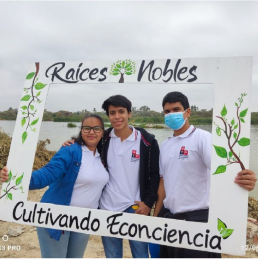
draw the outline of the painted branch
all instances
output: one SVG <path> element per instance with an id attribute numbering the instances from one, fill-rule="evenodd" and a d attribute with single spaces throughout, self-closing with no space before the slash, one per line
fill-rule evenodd
<path id="1" fill-rule="evenodd" d="M 0 199 L 1 199 L 10 192 L 11 188 L 12 189 L 18 190 L 14 188 L 17 186 L 14 186 L 12 187 L 8 190 L 5 192 L 5 194 L 0 197 Z"/>
<path id="2" fill-rule="evenodd" d="M 230 145 L 230 140 L 232 133 L 232 126 L 229 124 L 228 123 L 229 127 L 229 131 L 230 129 L 228 140 L 228 145 L 230 150 L 234 156 L 237 160 L 240 165 L 242 170 L 246 169 L 245 168 L 243 164 L 240 159 L 233 150 L 233 146 Z"/>
<path id="3" fill-rule="evenodd" d="M 237 142 L 238 141 L 241 130 L 241 123 L 239 115 L 239 108 L 241 107 L 238 107 L 237 110 L 238 126 L 238 131 L 239 129 L 237 137 L 235 141 L 232 146 L 233 149 L 234 146 Z"/>
<path id="4" fill-rule="evenodd" d="M 218 116 L 215 116 L 218 118 L 222 120 L 225 126 L 225 131 L 224 131 L 227 138 L 228 138 L 227 129 L 227 127 L 226 123 L 222 117 Z"/>
<path id="5" fill-rule="evenodd" d="M 233 150 L 234 149 L 230 146 L 229 145 L 230 150 L 239 163 L 242 170 L 245 170 L 245 168 L 241 160 L 240 159 Z"/>
<path id="6" fill-rule="evenodd" d="M 26 128 L 26 132 L 28 128 L 30 123 L 30 116 L 29 116 L 31 113 L 29 111 L 31 103 L 33 102 L 36 96 L 34 96 L 33 92 L 33 88 L 35 81 L 36 78 L 38 74 L 39 70 L 39 63 L 37 62 L 36 64 L 35 62 L 36 70 L 33 80 L 32 84 L 31 89 L 32 100 L 29 102 L 27 110 L 29 120 L 28 121 L 27 127 Z"/>
<path id="7" fill-rule="evenodd" d="M 225 166 L 232 164 L 237 163 L 239 163 L 239 161 L 238 161 L 234 161 L 236 162 L 231 162 Z"/>
<path id="8" fill-rule="evenodd" d="M 230 139 L 232 132 L 232 126 L 231 128 L 229 124 L 229 130 L 230 128 L 229 136 L 227 133 L 227 127 L 226 123 L 222 117 L 218 116 L 215 116 L 218 118 L 222 120 L 225 126 L 225 134 L 228 140 L 228 145 L 230 149 L 230 150 L 239 163 L 241 167 L 242 170 L 246 169 L 245 168 L 239 157 L 237 156 L 233 150 L 233 146 L 230 145 Z"/>

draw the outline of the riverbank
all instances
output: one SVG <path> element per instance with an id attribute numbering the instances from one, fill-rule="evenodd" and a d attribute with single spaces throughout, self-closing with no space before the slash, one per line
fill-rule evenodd
<path id="1" fill-rule="evenodd" d="M 108 117 L 104 111 L 98 112 L 96 110 L 92 112 L 85 110 L 74 112 L 67 111 L 61 110 L 57 112 L 53 112 L 45 110 L 43 116 L 43 121 L 62 122 L 81 122 L 82 118 L 88 115 L 93 113 L 100 116 L 104 121 L 105 123 L 109 121 Z M 150 109 L 141 109 L 137 110 L 134 106 L 130 120 L 131 123 L 142 124 L 164 124 L 164 112 L 151 111 Z M 194 125 L 211 125 L 212 123 L 213 111 L 204 109 L 200 110 L 196 110 L 192 109 L 191 113 L 191 117 L 189 119 L 190 123 Z M 17 112 L 18 114 L 18 109 L 9 108 L 7 111 L 0 111 L 0 120 L 16 120 Z M 251 112 L 251 125 L 258 125 L 258 112 Z"/>

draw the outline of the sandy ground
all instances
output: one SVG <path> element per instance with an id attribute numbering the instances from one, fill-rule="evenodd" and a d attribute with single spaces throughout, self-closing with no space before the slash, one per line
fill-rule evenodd
<path id="1" fill-rule="evenodd" d="M 18 224 L 0 221 L 0 258 L 39 258 L 41 257 L 39 245 L 35 226 L 18 225 Z M 105 256 L 100 236 L 91 236 L 86 250 L 83 258 L 101 258 L 105 257 Z M 9 240 L 5 242 L 3 241 L 2 237 L 7 234 L 9 226 L 20 226 L 24 227 L 24 232 L 16 237 L 8 236 Z M 30 191 L 29 194 L 28 200 L 35 201 L 39 201 L 45 191 L 43 188 L 42 190 L 38 190 Z M 128 241 L 124 239 L 124 258 L 132 258 Z M 257 258 L 258 256 L 253 252 L 248 252 L 244 258 Z M 230 255 L 223 255 L 224 258 L 232 258 L 230 257 L 239 258 L 243 257 L 239 257 Z M 20 248 L 20 250 L 16 250 Z"/>
<path id="2" fill-rule="evenodd" d="M 2 240 L 2 236 L 7 233 L 8 226 L 16 226 L 19 224 L 4 222 L 0 222 L 0 239 L 1 237 L 0 244 L 0 258 L 41 258 L 41 255 L 37 235 L 35 228 L 36 227 L 30 226 L 18 225 L 24 227 L 25 232 L 19 236 L 15 237 L 10 237 L 9 235 L 9 239 L 6 243 Z M 83 258 L 104 258 L 105 256 L 100 236 L 91 236 L 86 250 Z M 124 258 L 132 258 L 131 254 L 128 242 L 129 241 L 125 240 L 124 245 Z M 4 245 L 6 250 L 1 250 L 1 246 L 3 248 Z M 17 251 L 18 246 L 20 246 L 20 250 Z"/>

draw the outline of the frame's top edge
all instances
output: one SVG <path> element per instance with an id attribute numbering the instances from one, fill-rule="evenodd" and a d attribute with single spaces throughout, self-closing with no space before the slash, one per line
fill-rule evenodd
<path id="1" fill-rule="evenodd" d="M 146 57 L 133 59 L 131 59 L 136 61 L 141 60 L 168 60 L 166 59 L 175 60 L 179 60 L 177 59 L 186 60 L 190 60 L 194 59 L 199 60 L 203 59 L 204 60 L 211 59 L 215 60 L 222 59 L 236 59 L 240 58 L 242 59 L 244 58 L 253 60 L 253 56 L 220 56 L 218 57 L 175 57 L 157 58 L 152 58 Z M 120 59 L 120 60 L 129 59 L 126 57 L 124 58 L 106 59 L 94 59 L 71 61 L 64 61 L 58 60 L 60 61 L 55 60 L 49 61 L 38 61 L 32 62 L 33 64 L 38 63 L 53 63 L 60 62 L 69 63 L 88 62 L 103 62 L 107 61 L 107 62 L 117 59 L 115 60 Z"/>

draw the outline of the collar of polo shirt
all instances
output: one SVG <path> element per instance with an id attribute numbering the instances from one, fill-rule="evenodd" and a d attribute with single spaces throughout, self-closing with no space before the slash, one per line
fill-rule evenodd
<path id="1" fill-rule="evenodd" d="M 137 138 L 137 131 L 133 126 L 129 125 L 129 128 L 132 129 L 132 134 L 126 139 L 125 140 L 131 141 L 135 141 Z M 111 137 L 115 138 L 119 138 L 115 135 L 114 129 L 114 127 L 110 133 L 110 137 L 113 138 Z"/>
<path id="2" fill-rule="evenodd" d="M 172 137 L 175 138 L 176 137 L 185 138 L 189 136 L 195 129 L 195 128 L 192 124 L 183 134 L 176 136 L 173 135 Z"/>
<path id="3" fill-rule="evenodd" d="M 82 151 L 85 152 L 94 152 L 90 150 L 89 150 L 87 146 L 83 145 L 82 147 Z M 96 148 L 95 157 L 101 156 L 100 155 L 97 149 Z"/>

